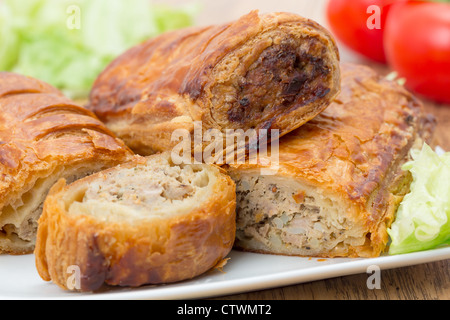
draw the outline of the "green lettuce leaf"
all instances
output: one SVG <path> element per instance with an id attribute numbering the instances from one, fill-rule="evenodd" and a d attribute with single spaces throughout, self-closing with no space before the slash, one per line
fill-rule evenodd
<path id="1" fill-rule="evenodd" d="M 11 11 L 8 7 L 0 5 L 0 70 L 8 70 L 13 67 L 17 60 L 17 56 L 19 51 L 19 38 L 16 32 L 15 33 L 15 28 L 10 17 L 12 15 Z"/>
<path id="2" fill-rule="evenodd" d="M 100 72 L 116 57 L 131 47 L 167 31 L 192 25 L 199 8 L 195 3 L 177 8 L 152 4 L 151 0 L 133 0 L 121 1 L 99 0 L 27 0 L 25 5 L 22 1 L 12 0 L 1 0 L 0 5 L 0 71 L 11 71 L 34 77 L 50 83 L 72 98 L 86 98 L 93 83 Z"/>
<path id="3" fill-rule="evenodd" d="M 413 150 L 412 155 L 413 160 L 405 164 L 402 169 L 411 171 L 413 179 L 410 192 L 405 196 L 398 209 L 396 218 L 388 232 L 391 239 L 391 243 L 389 249 L 389 254 L 398 254 L 425 250 L 444 245 L 450 244 L 450 152 L 439 155 L 425 144 L 421 150 Z"/>

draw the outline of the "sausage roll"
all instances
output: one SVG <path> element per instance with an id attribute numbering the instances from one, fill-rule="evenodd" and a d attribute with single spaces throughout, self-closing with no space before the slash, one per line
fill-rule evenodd
<path id="1" fill-rule="evenodd" d="M 176 165 L 172 162 L 169 153 L 161 153 L 123 164 L 77 181 L 67 187 L 64 180 L 55 185 L 47 199 L 39 223 L 35 253 L 37 270 L 44 280 L 51 280 L 63 289 L 86 291 L 95 291 L 104 284 L 116 286 L 135 286 L 176 282 L 198 276 L 222 262 L 233 246 L 235 235 L 235 211 L 236 201 L 235 184 L 222 168 L 209 164 Z M 74 266 L 78 267 L 78 274 L 70 272 Z"/>
<path id="2" fill-rule="evenodd" d="M 273 174 L 260 175 L 261 164 L 231 165 L 228 170 L 237 185 L 237 234 L 236 247 L 246 250 L 273 254 L 326 257 L 377 257 L 384 250 L 388 240 L 387 229 L 393 220 L 398 204 L 408 189 L 411 178 L 409 173 L 401 170 L 402 164 L 409 159 L 410 148 L 420 148 L 424 140 L 430 139 L 435 123 L 432 117 L 423 113 L 422 104 L 402 87 L 381 77 L 368 67 L 347 64 L 342 66 L 342 83 L 341 94 L 325 111 L 300 128 L 280 139 L 278 164 L 272 163 Z"/>
<path id="3" fill-rule="evenodd" d="M 340 84 L 339 54 L 334 40 L 329 32 L 315 22 L 290 13 L 275 13 L 260 15 L 255 11 L 233 22 L 222 25 L 188 28 L 161 35 L 129 50 L 115 60 L 100 74 L 91 91 L 89 106 L 108 127 L 136 152 L 145 155 L 172 149 L 179 141 L 171 138 L 175 129 L 184 129 L 192 133 L 195 121 L 201 122 L 203 131 L 215 129 L 221 131 L 243 129 L 278 129 L 281 136 L 302 125 L 326 108 L 339 91 Z"/>
<path id="4" fill-rule="evenodd" d="M 130 158 L 134 153 L 113 135 L 96 117 L 92 112 L 75 104 L 63 96 L 59 91 L 47 84 L 35 79 L 12 73 L 0 72 L 0 79 L 0 253 L 20 254 L 31 253 L 34 248 L 37 225 L 37 220 L 42 210 L 42 204 L 47 193 L 53 184 L 63 177 L 70 181 L 115 165 Z"/>

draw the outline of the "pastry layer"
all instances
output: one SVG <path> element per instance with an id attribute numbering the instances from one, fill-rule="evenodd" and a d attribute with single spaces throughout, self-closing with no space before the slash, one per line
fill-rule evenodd
<path id="1" fill-rule="evenodd" d="M 430 140 L 435 123 L 432 117 L 424 113 L 422 104 L 401 86 L 385 79 L 368 67 L 351 64 L 342 64 L 342 92 L 325 111 L 301 127 L 280 139 L 278 170 L 272 175 L 261 175 L 261 167 L 270 170 L 269 166 L 246 164 L 228 166 L 228 171 L 237 184 L 237 247 L 247 250 L 278 254 L 330 257 L 340 256 L 361 257 L 377 257 L 384 249 L 388 240 L 386 229 L 394 219 L 397 206 L 408 189 L 411 176 L 400 168 L 408 160 L 410 148 L 420 148 L 423 142 Z"/>
<path id="2" fill-rule="evenodd" d="M 233 247 L 236 229 L 235 214 L 236 201 L 235 184 L 219 167 L 204 164 L 194 165 L 177 165 L 172 162 L 168 153 L 142 158 L 87 177 L 67 186 L 62 179 L 52 190 L 45 203 L 44 212 L 40 218 L 35 252 L 37 269 L 43 280 L 52 281 L 64 289 L 84 291 L 95 291 L 104 284 L 118 286 L 140 286 L 146 284 L 170 283 L 193 278 L 207 271 L 223 260 Z M 71 274 L 66 271 L 72 266 L 77 266 L 79 270 L 78 287 L 71 285 Z"/>
<path id="3" fill-rule="evenodd" d="M 110 167 L 127 160 L 133 156 L 131 150 L 101 123 L 93 113 L 66 98 L 57 90 L 49 85 L 38 80 L 12 73 L 0 72 L 0 248 L 0 252 L 18 254 L 33 252 L 37 227 L 37 220 L 42 211 L 42 204 L 51 186 L 62 177 L 71 181 Z"/>
<path id="4" fill-rule="evenodd" d="M 302 125 L 326 108 L 339 91 L 339 56 L 337 47 L 330 33 L 315 22 L 290 13 L 276 13 L 260 15 L 256 12 L 252 12 L 236 21 L 222 25 L 183 29 L 159 36 L 129 50 L 109 65 L 100 75 L 94 85 L 90 97 L 90 108 L 120 137 L 136 152 L 146 155 L 161 151 L 171 150 L 178 142 L 170 140 L 175 129 L 185 129 L 192 134 L 195 121 L 201 121 L 204 131 L 216 129 L 224 133 L 228 129 L 279 129 L 281 136 Z"/>

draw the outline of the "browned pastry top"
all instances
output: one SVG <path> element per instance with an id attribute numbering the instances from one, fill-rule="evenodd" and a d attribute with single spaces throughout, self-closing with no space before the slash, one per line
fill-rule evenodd
<path id="1" fill-rule="evenodd" d="M 133 153 L 107 129 L 96 117 L 92 112 L 75 104 L 66 98 L 56 89 L 41 81 L 13 73 L 0 72 L 0 210 L 12 198 L 18 195 L 23 187 L 32 180 L 30 176 L 49 170 L 54 167 L 55 163 L 72 165 L 76 163 L 103 156 L 110 156 L 113 152 L 119 159 Z"/>
<path id="2" fill-rule="evenodd" d="M 193 99 L 198 98 L 207 80 L 207 73 L 219 61 L 232 50 L 269 25 L 275 26 L 292 22 L 298 22 L 300 18 L 303 23 L 308 23 L 314 28 L 325 31 L 323 27 L 311 20 L 301 18 L 297 15 L 288 13 L 282 13 L 264 16 L 264 20 L 255 11 L 233 23 L 201 27 L 193 27 L 166 33 L 162 35 L 135 47 L 114 61 L 104 72 L 96 82 L 100 84 L 91 95 L 91 105 L 95 106 L 95 111 L 100 117 L 119 112 L 134 105 L 138 101 L 157 92 L 171 94 L 175 92 L 179 94 L 187 94 Z M 179 56 L 179 51 L 187 53 Z M 173 59 L 177 60 L 175 64 Z"/>
<path id="3" fill-rule="evenodd" d="M 242 128 L 244 122 L 248 128 L 256 127 L 255 120 L 262 118 L 259 122 L 268 123 L 259 127 L 268 128 L 279 117 L 314 101 L 336 93 L 336 79 L 328 79 L 338 71 L 332 70 L 339 59 L 336 45 L 329 32 L 315 22 L 291 13 L 277 13 L 260 15 L 255 11 L 231 23 L 204 27 L 193 27 L 163 34 L 131 49 L 119 57 L 102 72 L 94 84 L 90 97 L 90 108 L 103 120 L 107 122 L 112 118 L 118 120 L 121 115 L 134 116 L 139 115 L 138 121 L 145 121 L 150 124 L 167 122 L 177 117 L 188 116 L 195 120 L 200 120 L 206 123 L 217 122 L 222 126 Z M 293 46 L 280 40 L 283 36 L 274 34 L 244 49 L 250 58 L 241 58 L 239 63 L 245 70 L 253 65 L 246 75 L 247 79 L 241 83 L 228 84 L 230 75 L 216 81 L 220 84 L 226 84 L 224 90 L 220 89 L 220 96 L 215 92 L 206 93 L 205 87 L 212 81 L 211 74 L 220 62 L 230 53 L 240 49 L 260 33 L 276 30 L 279 26 L 302 26 L 304 35 L 295 34 L 297 38 L 306 37 L 309 45 L 302 48 Z M 214 110 L 208 110 L 201 104 L 185 107 L 195 101 L 220 99 L 232 93 L 225 91 L 232 86 L 240 86 L 240 92 L 233 107 L 229 110 L 222 111 L 220 105 Z M 300 99 L 298 93 L 306 81 L 306 77 L 317 78 L 324 77 L 316 84 L 304 87 L 309 90 L 304 99 Z M 260 92 L 265 88 L 268 81 L 282 86 L 280 97 L 272 97 L 272 92 Z M 299 62 L 315 66 L 308 75 L 296 73 Z M 324 55 L 325 46 L 329 46 L 330 58 L 326 65 L 319 58 Z M 248 96 L 253 96 L 257 102 L 252 101 L 250 109 Z M 280 127 L 282 121 L 295 122 L 295 117 L 288 120 L 280 120 Z M 260 55 L 260 60 L 251 60 Z M 328 87 L 330 82 L 334 83 L 332 88 Z M 297 98 L 302 101 L 292 103 Z M 312 55 L 313 50 L 317 56 Z M 215 112 L 220 113 L 220 117 Z"/>

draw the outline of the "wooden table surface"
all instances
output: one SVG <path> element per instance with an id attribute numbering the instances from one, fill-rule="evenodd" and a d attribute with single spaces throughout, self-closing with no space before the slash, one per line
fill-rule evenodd
<path id="1" fill-rule="evenodd" d="M 215 298 L 217 299 L 258 300 L 333 299 L 437 299 L 445 300 L 450 299 L 450 259 L 441 261 L 400 268 L 381 271 L 381 289 L 368 289 L 367 284 L 368 274 L 359 274 L 317 281 L 273 289 Z M 294 12 L 315 20 L 327 27 L 324 11 L 326 0 L 233 0 L 197 0 L 202 7 L 196 24 L 204 25 L 223 22 L 236 19 L 251 10 L 258 9 L 262 12 L 279 11 L 285 11 Z M 450 150 L 450 105 L 439 105 L 423 99 L 426 109 L 438 118 L 438 126 L 436 132 L 439 144 L 446 150 Z M 391 72 L 387 67 L 373 64 L 360 59 L 340 45 L 341 60 L 369 64 L 383 74 Z M 161 2 L 174 4 L 185 3 L 185 0 L 161 0 Z"/>

